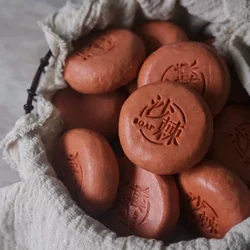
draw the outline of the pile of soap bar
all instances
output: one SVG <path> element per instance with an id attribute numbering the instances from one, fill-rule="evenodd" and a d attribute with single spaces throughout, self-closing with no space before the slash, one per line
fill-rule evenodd
<path id="1" fill-rule="evenodd" d="M 196 41 L 190 41 L 184 31 L 172 22 L 150 21 L 136 26 L 133 31 L 124 29 L 110 29 L 103 31 L 95 31 L 73 43 L 73 50 L 66 60 L 63 74 L 68 87 L 56 93 L 52 101 L 61 115 L 65 130 L 55 143 L 51 161 L 58 177 L 68 190 L 71 196 L 86 213 L 95 218 L 120 236 L 136 235 L 140 237 L 164 240 L 169 236 L 179 222 L 197 237 L 222 238 L 234 226 L 250 216 L 250 115 L 249 98 L 241 84 L 230 60 L 219 55 L 212 39 Z"/>

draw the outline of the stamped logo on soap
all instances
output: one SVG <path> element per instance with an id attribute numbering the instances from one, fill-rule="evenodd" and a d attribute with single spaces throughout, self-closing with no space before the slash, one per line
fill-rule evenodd
<path id="1" fill-rule="evenodd" d="M 243 123 L 238 126 L 234 127 L 233 131 L 229 135 L 232 143 L 234 147 L 236 152 L 243 161 L 246 167 L 250 167 L 250 123 Z"/>
<path id="2" fill-rule="evenodd" d="M 143 187 L 134 183 L 127 183 L 119 187 L 118 194 L 116 200 L 116 211 L 121 222 L 125 225 L 131 230 L 135 229 L 136 227 L 140 226 L 144 223 L 148 216 L 150 208 L 150 191 L 148 187 Z"/>
<path id="3" fill-rule="evenodd" d="M 164 98 L 157 94 L 156 98 L 152 99 L 150 103 L 144 107 L 139 115 L 133 119 L 133 123 L 143 137 L 148 141 L 154 144 L 161 145 L 172 145 L 179 146 L 180 144 L 179 140 L 180 140 L 183 133 L 185 133 L 186 121 L 186 117 L 181 107 L 175 103 L 172 99 L 168 98 Z"/>
<path id="4" fill-rule="evenodd" d="M 218 230 L 219 224 L 219 218 L 216 212 L 210 204 L 208 203 L 198 195 L 195 195 L 191 192 L 186 193 L 187 202 L 192 210 L 192 214 L 194 219 L 198 226 L 202 231 L 206 231 L 209 234 L 213 236 L 219 236 L 219 228 Z"/>
<path id="5" fill-rule="evenodd" d="M 74 198 L 76 198 L 80 190 L 81 189 L 83 176 L 81 164 L 79 158 L 79 153 L 77 152 L 73 154 L 69 154 L 67 158 L 68 165 L 67 166 L 67 171 L 61 171 L 63 174 L 62 178 L 66 180 L 67 181 L 65 182 L 70 181 L 70 186 L 71 186 L 73 182 Z"/>
<path id="6" fill-rule="evenodd" d="M 205 93 L 206 89 L 206 82 L 204 74 L 201 71 L 198 66 L 197 60 L 195 60 L 188 63 L 177 63 L 169 66 L 165 71 L 162 77 L 161 81 L 171 81 L 178 82 L 189 85 L 199 92 L 202 96 Z"/>
<path id="7" fill-rule="evenodd" d="M 77 56 L 81 57 L 81 59 L 86 60 L 96 56 L 100 56 L 106 53 L 114 48 L 117 42 L 117 38 L 115 38 L 111 35 L 106 34 L 101 36 L 89 42 L 82 50 L 77 52 Z"/>

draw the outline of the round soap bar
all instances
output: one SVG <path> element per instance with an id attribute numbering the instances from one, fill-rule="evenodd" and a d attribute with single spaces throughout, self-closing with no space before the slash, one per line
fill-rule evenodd
<path id="1" fill-rule="evenodd" d="M 98 94 L 112 92 L 131 81 L 136 77 L 142 63 L 145 58 L 145 46 L 140 37 L 128 30 L 122 29 L 116 29 L 112 30 L 109 30 L 92 35 L 79 41 L 73 53 L 67 58 L 64 70 L 64 78 L 72 88 L 81 93 Z"/>
<path id="2" fill-rule="evenodd" d="M 84 95 L 77 92 L 70 88 L 66 88 L 66 89 L 59 91 L 53 99 L 53 103 L 59 110 L 65 125 L 66 129 L 80 128 L 84 128 L 91 129 L 95 131 L 100 133 L 106 137 L 111 137 L 118 133 L 118 122 L 119 118 L 120 110 L 126 98 L 125 93 L 119 90 L 115 92 L 110 93 L 101 95 Z"/>
<path id="3" fill-rule="evenodd" d="M 92 216 L 99 215 L 111 207 L 117 192 L 119 180 L 119 172 L 116 158 L 110 146 L 104 137 L 93 131 L 85 129 L 74 129 L 67 132 L 61 137 L 60 137 L 55 146 L 55 150 L 53 162 L 54 167 L 59 179 L 64 183 L 73 198 L 83 210 Z"/>
<path id="4" fill-rule="evenodd" d="M 221 111 L 227 100 L 230 89 L 230 78 L 228 70 L 225 64 L 215 51 L 202 43 L 194 42 L 181 42 L 161 47 L 147 58 L 140 71 L 138 79 L 138 87 L 159 81 L 173 81 L 189 85 L 195 89 L 199 93 L 203 96 L 211 110 L 213 117 Z"/>
<path id="5" fill-rule="evenodd" d="M 170 22 L 158 21 L 152 21 L 142 25 L 138 30 L 138 34 L 142 37 L 145 43 L 148 53 L 151 53 L 161 47 L 161 46 L 182 41 L 186 41 L 189 39 L 188 38 L 184 31 L 178 26 Z"/>
<path id="6" fill-rule="evenodd" d="M 179 217 L 179 196 L 176 184 L 172 176 L 165 177 L 156 175 L 133 165 L 127 158 L 123 157 L 118 160 L 120 172 L 120 180 L 119 187 L 115 202 L 110 210 L 102 216 L 101 221 L 104 224 L 116 233 L 119 237 L 133 235 L 145 238 L 149 238 L 162 239 L 175 227 Z"/>
<path id="7" fill-rule="evenodd" d="M 213 123 L 211 114 L 205 102 L 199 94 L 191 88 L 181 84 L 173 82 L 172 83 L 158 82 L 160 83 L 150 84 L 138 89 L 126 100 L 121 110 L 119 122 L 119 135 L 122 148 L 129 159 L 136 165 L 157 174 L 173 174 L 178 173 L 197 164 L 205 155 L 211 142 L 213 129 Z"/>
<path id="8" fill-rule="evenodd" d="M 250 107 L 243 105 L 230 105 L 225 108 L 221 113 L 215 120 L 214 130 L 214 134 L 211 146 L 209 152 L 209 157 L 213 159 L 217 160 L 233 171 L 238 175 L 250 186 Z"/>
<path id="9" fill-rule="evenodd" d="M 223 238 L 228 231 L 234 226 L 250 216 L 250 191 L 244 183 L 233 173 L 216 162 L 206 160 L 193 168 L 180 174 L 179 178 L 182 213 L 183 219 L 188 227 L 192 228 L 202 236 L 209 238 Z"/>

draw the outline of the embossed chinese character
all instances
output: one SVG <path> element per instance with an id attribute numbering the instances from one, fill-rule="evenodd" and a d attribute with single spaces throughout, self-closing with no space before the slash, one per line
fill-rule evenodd
<path id="1" fill-rule="evenodd" d="M 67 173 L 64 173 L 71 176 L 72 176 L 73 181 L 75 185 L 77 188 L 78 190 L 81 186 L 82 177 L 82 170 L 80 162 L 78 156 L 78 151 L 75 155 L 71 154 L 68 156 L 68 160 L 69 168 L 67 169 Z"/>
<path id="2" fill-rule="evenodd" d="M 94 56 L 99 56 L 104 54 L 114 48 L 116 44 L 116 41 L 112 35 L 107 35 L 103 36 L 97 36 L 99 37 L 94 36 L 90 37 L 88 41 L 83 45 L 85 46 L 79 46 L 82 44 L 78 44 L 78 50 L 76 51 L 76 55 L 80 57 L 81 59 L 86 60 Z"/>
<path id="3" fill-rule="evenodd" d="M 143 115 L 148 118 L 160 118 L 165 116 L 169 114 L 169 113 L 173 113 L 175 111 L 171 103 L 171 101 L 170 99 L 164 100 L 163 101 L 159 95 L 158 95 L 156 100 L 152 99 L 151 101 L 151 105 L 146 106 L 142 112 L 141 115 L 142 117 Z"/>
<path id="4" fill-rule="evenodd" d="M 198 67 L 196 67 L 197 61 L 195 60 L 194 62 L 189 65 L 188 63 L 184 63 L 176 64 L 174 67 L 174 69 L 177 73 L 177 81 L 182 82 L 180 83 L 184 83 L 195 82 L 200 81 L 200 80 L 197 73 L 195 71 L 199 70 L 198 69 Z"/>
<path id="5" fill-rule="evenodd" d="M 214 209 L 204 200 L 198 195 L 193 195 L 190 191 L 187 195 L 187 202 L 191 204 L 192 202 L 191 207 L 194 212 L 194 216 L 196 221 L 201 228 L 205 229 L 210 233 L 213 235 L 217 235 L 218 233 L 218 216 Z"/>
<path id="6" fill-rule="evenodd" d="M 132 198 L 130 204 L 132 206 L 137 207 L 141 213 L 143 209 L 146 209 L 149 196 L 148 195 L 149 188 L 144 189 L 144 190 L 140 188 L 140 187 L 135 184 L 132 188 L 131 186 L 130 188 L 132 192 L 131 196 Z"/>
<path id="7" fill-rule="evenodd" d="M 167 119 L 163 119 L 158 129 L 154 134 L 155 135 L 157 140 L 165 140 L 167 141 L 167 145 L 169 145 L 173 143 L 174 145 L 179 146 L 177 139 L 180 135 L 181 134 L 184 127 L 181 123 L 180 121 L 176 122 L 170 120 L 170 117 L 167 117 Z"/>
<path id="8" fill-rule="evenodd" d="M 234 128 L 233 133 L 229 134 L 233 143 L 234 143 L 235 149 L 238 154 L 242 159 L 245 165 L 248 167 L 250 166 L 250 124 L 248 123 L 244 123 Z"/>
<path id="9" fill-rule="evenodd" d="M 198 217 L 197 221 L 201 227 L 207 230 L 212 234 L 217 234 L 218 232 L 217 228 L 218 226 L 218 222 L 215 217 L 216 216 L 208 216 L 204 210 L 202 210 L 198 212 Z"/>
<path id="10" fill-rule="evenodd" d="M 196 211 L 194 210 L 199 210 L 200 208 L 204 208 L 204 205 L 202 200 L 200 196 L 199 195 L 195 196 L 191 194 L 193 193 L 189 192 L 189 194 L 187 194 L 187 200 L 190 204 L 192 201 L 193 210 Z"/>
<path id="11" fill-rule="evenodd" d="M 142 224 L 145 220 L 148 214 L 149 208 L 150 207 L 149 200 L 149 188 L 144 188 L 144 189 L 139 186 L 135 184 L 126 184 L 126 185 L 120 188 L 118 197 L 116 201 L 118 205 L 118 214 L 120 219 L 122 223 L 126 225 L 131 229 Z"/>
<path id="12" fill-rule="evenodd" d="M 177 63 L 173 65 L 172 65 L 168 68 L 167 69 L 163 75 L 162 80 L 162 81 L 166 80 L 179 82 L 181 83 L 194 85 L 194 86 L 202 95 L 205 91 L 205 80 L 204 76 L 198 67 L 197 62 L 195 59 L 193 62 L 189 63 Z"/>
<path id="13" fill-rule="evenodd" d="M 133 122 L 141 127 L 141 132 L 143 136 L 151 142 L 158 144 L 174 145 L 179 146 L 178 138 L 181 134 L 184 128 L 184 125 L 186 121 L 185 116 L 180 107 L 173 103 L 170 98 L 164 100 L 158 95 L 156 99 L 152 99 L 150 105 L 147 105 L 142 111 L 140 115 L 142 118 L 135 118 Z M 158 119 L 158 125 L 154 125 L 150 122 L 151 120 L 155 123 Z M 144 121 L 143 118 L 150 119 L 150 120 Z"/>

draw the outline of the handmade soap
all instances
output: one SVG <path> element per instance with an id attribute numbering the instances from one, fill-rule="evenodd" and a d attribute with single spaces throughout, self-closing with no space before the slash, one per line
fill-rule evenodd
<path id="1" fill-rule="evenodd" d="M 246 105 L 230 105 L 225 108 L 221 113 L 215 120 L 214 127 L 214 134 L 211 146 L 209 152 L 209 157 L 213 159 L 217 160 L 236 173 L 240 177 L 250 186 L 250 107 Z"/>
<path id="2" fill-rule="evenodd" d="M 95 131 L 100 133 L 106 137 L 111 137 L 118 133 L 118 123 L 121 106 L 122 106 L 126 98 L 125 93 L 119 90 L 111 93 L 99 95 L 87 95 L 81 94 L 77 92 L 70 88 L 66 88 L 66 89 L 59 91 L 53 100 L 53 103 L 59 110 L 65 125 L 66 129 L 80 128 L 84 128 L 91 129 Z"/>
<path id="3" fill-rule="evenodd" d="M 161 47 L 161 46 L 182 41 L 186 41 L 189 39 L 188 38 L 184 31 L 178 26 L 173 23 L 169 22 L 159 21 L 151 21 L 149 22 L 144 24 L 137 30 L 138 34 L 142 37 L 145 43 L 146 47 L 148 53 L 151 53 Z"/>
<path id="4" fill-rule="evenodd" d="M 217 115 L 223 108 L 227 100 L 230 89 L 230 78 L 228 70 L 225 64 L 218 54 L 212 49 L 206 45 L 196 42 L 182 42 L 178 43 L 165 46 L 160 48 L 149 56 L 145 61 L 139 73 L 138 82 L 138 87 L 159 81 L 173 81 L 188 85 L 194 88 L 197 92 L 203 96 L 211 110 L 213 116 Z"/>
<path id="5" fill-rule="evenodd" d="M 247 187 L 237 176 L 217 162 L 214 162 L 210 160 L 204 160 L 195 167 L 180 174 L 179 178 L 181 206 L 181 213 L 187 227 L 191 228 L 197 232 L 202 236 L 208 238 L 223 238 L 228 231 L 234 226 L 250 216 L 250 191 Z"/>
<path id="6" fill-rule="evenodd" d="M 119 121 L 119 135 L 122 148 L 129 159 L 136 165 L 157 174 L 173 174 L 178 173 L 197 164 L 205 155 L 212 139 L 213 125 L 212 116 L 208 107 L 203 99 L 198 93 L 188 86 L 178 83 L 173 82 L 169 83 L 161 82 L 147 85 L 136 90 L 125 102 L 121 110 Z"/>
<path id="7" fill-rule="evenodd" d="M 101 217 L 100 221 L 120 236 L 125 236 L 134 235 L 145 238 L 154 239 L 164 239 L 175 226 L 179 216 L 179 196 L 176 184 L 172 176 L 165 177 L 156 175 L 133 165 L 127 158 L 124 157 L 119 159 L 120 179 L 119 187 L 115 202 L 110 210 Z"/>
<path id="8" fill-rule="evenodd" d="M 100 94 L 114 91 L 124 85 L 133 80 L 137 75 L 141 65 L 145 57 L 145 45 L 139 36 L 129 30 L 121 29 L 114 29 L 94 34 L 80 40 L 75 47 L 73 53 L 68 56 L 64 70 L 64 78 L 72 88 L 81 93 L 94 94 Z"/>
<path id="9" fill-rule="evenodd" d="M 119 180 L 119 172 L 116 158 L 110 146 L 104 137 L 93 131 L 85 129 L 74 129 L 65 133 L 56 143 L 54 153 L 53 165 L 58 177 L 65 185 L 73 198 L 83 210 L 92 216 L 96 216 L 101 214 L 111 207 L 117 192 Z"/>

